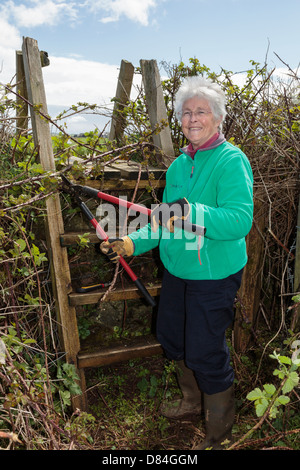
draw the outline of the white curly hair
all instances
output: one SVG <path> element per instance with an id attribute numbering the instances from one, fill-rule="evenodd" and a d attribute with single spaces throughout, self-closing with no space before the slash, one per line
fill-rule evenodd
<path id="1" fill-rule="evenodd" d="M 219 85 L 211 80 L 200 76 L 192 76 L 186 78 L 181 85 L 178 90 L 175 97 L 175 112 L 177 117 L 181 122 L 183 105 L 189 99 L 197 97 L 208 100 L 209 104 L 214 117 L 217 120 L 221 119 L 220 129 L 226 116 L 226 99 L 225 94 Z"/>

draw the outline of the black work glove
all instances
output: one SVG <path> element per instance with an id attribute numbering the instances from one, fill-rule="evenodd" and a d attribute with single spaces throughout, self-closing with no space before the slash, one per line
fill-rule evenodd
<path id="1" fill-rule="evenodd" d="M 151 214 L 151 228 L 153 232 L 157 231 L 159 225 L 167 228 L 170 232 L 174 232 L 174 221 L 179 219 L 186 220 L 190 213 L 190 206 L 186 198 L 182 198 L 172 203 L 161 203 L 155 207 Z"/>

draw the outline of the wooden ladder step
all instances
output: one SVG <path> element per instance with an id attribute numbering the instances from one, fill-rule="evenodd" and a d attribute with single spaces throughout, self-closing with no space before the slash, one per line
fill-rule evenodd
<path id="1" fill-rule="evenodd" d="M 84 235 L 88 238 L 90 243 L 93 244 L 101 243 L 101 241 L 97 235 L 95 231 L 91 232 L 87 229 L 86 231 L 76 232 L 66 232 L 60 235 L 60 243 L 62 247 L 66 247 L 70 246 L 75 245 L 79 242 L 80 238 L 79 237 Z"/>
<path id="2" fill-rule="evenodd" d="M 108 179 L 103 182 L 103 186 L 97 179 L 93 180 L 89 179 L 87 180 L 83 180 L 81 184 L 83 185 L 87 185 L 93 188 L 98 189 L 105 192 L 111 191 L 130 190 L 135 190 L 137 183 L 136 179 L 119 178 L 117 179 Z M 166 182 L 164 177 L 160 178 L 162 179 L 157 179 L 151 180 L 151 186 L 155 189 L 164 188 Z M 138 186 L 140 190 L 141 189 L 149 188 L 149 179 L 141 179 Z"/>
<path id="3" fill-rule="evenodd" d="M 108 289 L 100 289 L 95 291 L 84 293 L 76 293 L 74 292 L 69 294 L 69 305 L 74 306 L 85 305 L 98 303 L 105 294 Z M 117 288 L 108 293 L 104 300 L 105 302 L 110 301 L 117 301 L 124 300 L 139 299 L 143 297 L 139 290 L 135 287 L 129 287 L 127 288 Z M 157 285 L 145 286 L 152 297 L 160 296 L 161 284 L 155 284 Z"/>
<path id="4" fill-rule="evenodd" d="M 148 357 L 156 355 L 161 355 L 163 351 L 161 346 L 154 336 L 151 335 L 147 336 L 143 336 L 125 341 L 121 344 L 117 344 L 106 347 L 100 347 L 91 351 L 79 351 L 77 358 L 77 365 L 79 369 L 90 367 L 99 367 L 133 359 L 135 358 Z"/>
<path id="5" fill-rule="evenodd" d="M 141 166 L 141 173 L 140 173 L 138 165 L 129 164 L 125 161 L 119 160 L 109 165 L 110 168 L 120 172 L 121 177 L 130 180 L 134 180 L 136 181 L 140 174 L 141 180 L 148 180 L 150 174 L 154 180 L 159 180 L 165 178 L 166 170 L 161 168 L 154 167 L 152 166 L 148 168 Z"/>

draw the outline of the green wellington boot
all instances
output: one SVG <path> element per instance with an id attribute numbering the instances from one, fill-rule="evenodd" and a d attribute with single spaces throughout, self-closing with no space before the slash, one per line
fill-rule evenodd
<path id="1" fill-rule="evenodd" d="M 226 391 L 211 395 L 204 394 L 204 407 L 206 431 L 206 439 L 194 450 L 219 450 L 224 449 L 224 445 L 221 444 L 227 440 L 232 441 L 232 429 L 234 421 L 235 411 L 233 386 L 226 390 Z"/>
<path id="2" fill-rule="evenodd" d="M 177 362 L 178 371 L 177 376 L 178 383 L 183 396 L 181 399 L 163 403 L 160 409 L 161 413 L 168 418 L 179 419 L 192 415 L 197 415 L 201 413 L 202 406 L 201 401 L 202 401 L 201 392 L 196 381 L 193 371 L 185 366 L 184 362 L 183 360 Z"/>

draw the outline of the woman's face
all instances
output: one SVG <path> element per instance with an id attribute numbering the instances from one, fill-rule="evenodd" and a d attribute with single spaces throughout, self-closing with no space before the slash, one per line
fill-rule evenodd
<path id="1" fill-rule="evenodd" d="M 221 119 L 217 120 L 214 117 L 209 104 L 207 100 L 199 97 L 194 97 L 184 102 L 182 109 L 182 129 L 185 136 L 195 149 L 206 143 L 218 130 L 218 127 L 221 122 Z"/>

